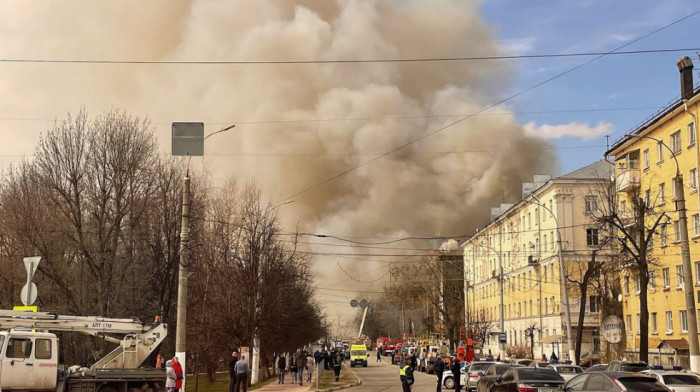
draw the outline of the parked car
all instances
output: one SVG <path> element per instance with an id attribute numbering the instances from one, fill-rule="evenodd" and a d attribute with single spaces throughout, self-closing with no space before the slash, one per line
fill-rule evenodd
<path id="1" fill-rule="evenodd" d="M 476 361 L 471 363 L 468 370 L 467 375 L 467 384 L 461 384 L 466 386 L 466 392 L 477 390 L 477 384 L 480 378 L 479 372 L 482 374 L 487 371 L 490 366 L 494 364 L 506 364 L 501 362 L 487 361 Z"/>
<path id="2" fill-rule="evenodd" d="M 552 364 L 547 367 L 554 370 L 562 376 L 566 381 L 570 380 L 579 374 L 584 373 L 583 369 L 580 366 L 561 364 Z"/>
<path id="3" fill-rule="evenodd" d="M 550 364 L 551 366 L 551 362 L 543 361 L 532 361 L 529 365 L 528 363 L 528 367 L 539 368 L 547 368 Z"/>
<path id="4" fill-rule="evenodd" d="M 476 392 L 489 392 L 491 387 L 498 377 L 503 374 L 509 369 L 515 367 L 524 367 L 524 365 L 514 364 L 493 364 L 484 372 L 479 372 L 476 374 L 480 376 L 477 385 Z"/>
<path id="5" fill-rule="evenodd" d="M 607 363 L 603 363 L 599 364 L 593 365 L 587 368 L 584 372 L 587 373 L 596 372 L 600 372 L 605 371 L 608 365 Z"/>
<path id="6" fill-rule="evenodd" d="M 684 371 L 681 367 L 672 367 L 669 371 L 662 368 L 653 367 L 652 371 L 645 371 L 644 373 L 655 378 L 664 385 L 676 392 L 700 392 L 700 378 L 696 374 Z"/>
<path id="7" fill-rule="evenodd" d="M 616 361 L 612 361 L 607 365 L 606 370 L 608 372 L 617 372 L 621 371 L 630 372 L 639 372 L 652 369 L 647 363 L 643 362 Z"/>
<path id="8" fill-rule="evenodd" d="M 497 378 L 491 388 L 491 392 L 558 392 L 561 386 L 565 384 L 564 380 L 558 373 L 551 369 L 543 368 L 520 367 L 509 369 L 502 375 Z"/>
<path id="9" fill-rule="evenodd" d="M 578 375 L 566 383 L 564 387 L 564 392 L 662 392 L 670 392 L 671 390 L 654 378 L 641 373 L 621 372 L 606 372 L 601 372 L 585 373 Z"/>

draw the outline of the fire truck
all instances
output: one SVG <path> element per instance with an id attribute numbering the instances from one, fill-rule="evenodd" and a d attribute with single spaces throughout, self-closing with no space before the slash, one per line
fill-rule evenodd
<path id="1" fill-rule="evenodd" d="M 150 326 L 136 319 L 107 318 L 98 316 L 66 316 L 48 312 L 31 312 L 0 310 L 0 392 L 16 391 L 97 392 L 161 392 L 165 390 L 165 370 L 140 367 L 147 358 L 161 343 L 167 335 L 167 325 L 158 321 Z M 96 337 L 118 345 L 115 349 L 89 367 L 67 366 L 58 364 L 59 338 L 52 332 L 76 332 Z"/>

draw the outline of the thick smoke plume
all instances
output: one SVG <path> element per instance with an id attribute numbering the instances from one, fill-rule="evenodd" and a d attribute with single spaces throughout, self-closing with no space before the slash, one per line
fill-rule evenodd
<path id="1" fill-rule="evenodd" d="M 238 127 L 209 141 L 203 167 L 217 179 L 231 175 L 255 179 L 274 203 L 293 194 L 459 119 L 445 115 L 470 114 L 503 97 L 515 75 L 515 65 L 503 62 L 444 62 L 409 63 L 208 65 L 0 64 L 5 80 L 0 86 L 1 154 L 30 154 L 39 133 L 50 126 L 47 122 L 84 107 L 93 115 L 115 106 L 152 119 L 165 153 L 169 148 L 169 124 L 173 121 L 205 121 L 209 132 L 234 122 Z M 481 18 L 478 2 L 461 0 L 351 1 L 212 0 L 112 1 L 44 1 L 31 4 L 20 0 L 4 2 L 0 31 L 0 58 L 115 60 L 347 60 L 502 55 L 491 28 Z M 349 236 L 385 237 L 451 235 L 468 232 L 488 220 L 488 207 L 518 198 L 520 183 L 541 172 L 550 172 L 554 159 L 545 142 L 531 139 L 510 114 L 475 116 L 426 139 L 297 196 L 293 205 L 279 207 L 290 231 L 298 221 L 301 230 Z M 357 285 L 336 266 L 337 260 L 349 274 L 361 280 L 386 272 L 386 263 L 317 258 L 317 274 L 323 285 L 339 282 L 337 287 L 367 289 L 380 285 Z M 317 245 L 314 251 L 350 252 Z"/>

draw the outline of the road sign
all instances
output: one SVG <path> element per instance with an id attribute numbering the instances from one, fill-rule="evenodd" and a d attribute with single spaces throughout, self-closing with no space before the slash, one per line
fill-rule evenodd
<path id="1" fill-rule="evenodd" d="M 21 297 L 22 303 L 26 306 L 30 306 L 36 301 L 38 292 L 37 287 L 33 282 L 31 282 L 23 287 L 21 291 Z"/>
<path id="2" fill-rule="evenodd" d="M 500 334 L 499 332 L 499 343 L 507 343 L 507 334 L 505 332 L 501 332 Z"/>
<path id="3" fill-rule="evenodd" d="M 29 279 L 33 278 L 33 276 L 40 262 L 41 258 L 40 256 L 37 256 L 33 257 L 25 257 L 23 260 L 27 274 Z"/>
<path id="4" fill-rule="evenodd" d="M 351 307 L 357 307 L 358 305 L 358 301 L 356 299 L 352 299 L 350 302 Z"/>
<path id="5" fill-rule="evenodd" d="M 172 122 L 172 149 L 171 154 L 175 156 L 204 156 L 204 124 L 201 122 Z"/>
<path id="6" fill-rule="evenodd" d="M 359 304 L 359 307 L 363 309 L 365 309 L 367 307 L 368 303 L 365 299 L 362 299 Z"/>

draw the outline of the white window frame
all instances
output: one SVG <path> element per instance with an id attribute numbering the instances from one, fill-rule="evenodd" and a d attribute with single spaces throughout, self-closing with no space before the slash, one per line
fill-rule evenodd
<path id="1" fill-rule="evenodd" d="M 683 265 L 677 265 L 676 268 L 677 282 L 677 286 L 675 287 L 679 289 L 683 288 L 684 280 Z"/>
<path id="2" fill-rule="evenodd" d="M 687 317 L 687 311 L 685 310 L 680 310 L 679 313 L 679 319 L 681 332 L 685 332 L 686 333 L 688 332 Z"/>
<path id="3" fill-rule="evenodd" d="M 670 269 L 667 267 L 662 269 L 663 284 L 664 284 L 663 288 L 665 289 L 669 289 L 670 287 Z"/>
<path id="4" fill-rule="evenodd" d="M 585 206 L 585 212 L 588 213 L 593 213 L 598 211 L 598 206 L 597 197 L 593 195 L 586 195 L 588 196 L 584 196 Z"/>
<path id="5" fill-rule="evenodd" d="M 695 214 L 693 215 L 692 216 L 693 232 L 693 236 L 699 236 L 700 234 L 700 214 Z"/>
<path id="6" fill-rule="evenodd" d="M 666 333 L 668 334 L 672 334 L 673 332 L 673 325 L 672 312 L 670 311 L 666 311 L 666 324 L 667 328 Z"/>
<path id="7" fill-rule="evenodd" d="M 675 155 L 681 152 L 682 148 L 682 143 L 681 134 L 680 130 L 677 130 L 677 131 L 671 134 L 670 137 L 670 145 L 671 149 Z"/>
<path id="8" fill-rule="evenodd" d="M 689 170 L 689 187 L 691 191 L 692 192 L 697 191 L 697 168 L 692 168 L 694 169 Z"/>
<path id="9" fill-rule="evenodd" d="M 587 228 L 586 231 L 587 246 L 596 247 L 594 246 L 599 246 L 600 241 L 599 238 L 599 230 L 596 228 Z"/>
<path id="10" fill-rule="evenodd" d="M 650 317 L 650 325 L 651 333 L 658 333 L 658 329 L 657 314 L 656 312 L 651 312 Z"/>
<path id="11" fill-rule="evenodd" d="M 657 163 L 659 163 L 663 162 L 663 159 L 664 147 L 662 142 L 658 142 L 657 145 Z"/>
<path id="12" fill-rule="evenodd" d="M 633 331 L 633 327 L 631 323 L 632 323 L 632 318 L 631 314 L 627 314 L 629 315 L 626 315 L 626 326 L 630 331 L 631 332 Z"/>
<path id="13" fill-rule="evenodd" d="M 694 264 L 695 266 L 696 278 L 696 282 L 695 280 L 696 285 L 700 285 L 700 261 L 696 261 Z"/>
<path id="14" fill-rule="evenodd" d="M 667 246 L 668 242 L 667 225 L 663 224 L 660 229 L 661 245 L 663 247 Z"/>
<path id="15" fill-rule="evenodd" d="M 695 145 L 696 141 L 695 125 L 693 121 L 687 125 L 688 136 L 689 144 L 688 142 L 688 147 Z"/>
<path id="16" fill-rule="evenodd" d="M 660 205 L 665 204 L 665 182 L 664 184 L 663 182 L 659 184 L 658 189 L 658 204 Z"/>
<path id="17" fill-rule="evenodd" d="M 629 276 L 625 276 L 624 279 L 624 293 L 625 295 L 629 295 L 630 293 L 630 278 Z"/>
<path id="18" fill-rule="evenodd" d="M 681 229 L 680 222 L 681 221 L 677 220 L 673 222 L 674 228 L 674 243 L 680 243 L 681 239 Z"/>
<path id="19" fill-rule="evenodd" d="M 651 190 L 646 188 L 644 196 L 644 201 L 645 205 L 647 208 L 651 208 Z"/>
<path id="20" fill-rule="evenodd" d="M 644 151 L 643 149 L 643 169 L 645 170 L 649 169 L 650 166 L 650 162 L 649 149 L 645 149 Z"/>
<path id="21" fill-rule="evenodd" d="M 638 274 L 634 275 L 634 284 L 635 294 L 640 294 L 641 284 L 640 276 L 641 275 Z"/>

